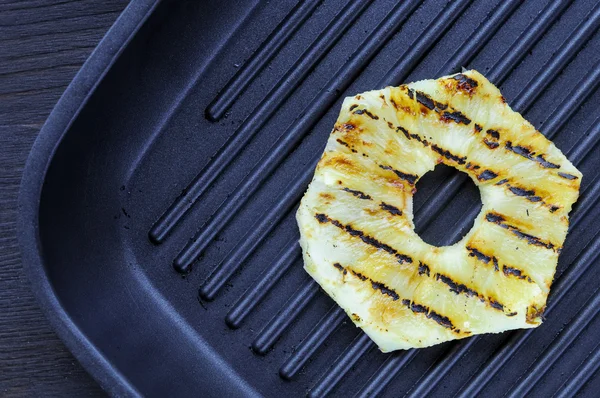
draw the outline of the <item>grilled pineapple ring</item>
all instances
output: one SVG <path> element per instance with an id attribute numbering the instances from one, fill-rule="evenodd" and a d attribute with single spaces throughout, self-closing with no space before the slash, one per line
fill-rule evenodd
<path id="1" fill-rule="evenodd" d="M 432 345 L 481 333 L 495 333 L 512 329 L 537 327 L 542 321 L 542 315 L 560 251 L 568 230 L 568 214 L 577 198 L 582 175 L 557 148 L 520 115 L 508 106 L 497 88 L 475 70 L 460 74 L 372 91 L 346 99 L 311 183 L 297 212 L 305 269 L 321 286 L 378 345 L 383 352 Z M 440 163 L 450 165 L 468 174 L 479 188 L 483 206 L 470 232 L 454 245 L 440 248 L 427 244 L 414 232 L 412 200 L 417 180 Z"/>

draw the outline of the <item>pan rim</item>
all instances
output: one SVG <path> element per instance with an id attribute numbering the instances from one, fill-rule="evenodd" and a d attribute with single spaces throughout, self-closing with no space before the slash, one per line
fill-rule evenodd
<path id="1" fill-rule="evenodd" d="M 77 326 L 66 311 L 57 296 L 46 272 L 40 244 L 39 227 L 39 209 L 41 194 L 47 170 L 57 148 L 73 122 L 92 94 L 125 48 L 162 0 L 136 0 L 128 4 L 84 63 L 64 92 L 46 120 L 33 144 L 25 164 L 18 196 L 17 235 L 22 258 L 22 265 L 40 308 L 61 340 L 84 368 L 107 393 L 114 396 L 142 396 L 128 379 L 112 365 Z"/>

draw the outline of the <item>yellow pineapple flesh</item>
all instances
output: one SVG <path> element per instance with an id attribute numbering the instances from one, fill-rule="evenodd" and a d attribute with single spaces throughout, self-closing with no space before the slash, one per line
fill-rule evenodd
<path id="1" fill-rule="evenodd" d="M 372 91 L 346 98 L 310 185 L 297 212 L 305 269 L 346 312 L 355 324 L 366 332 L 384 352 L 432 345 L 477 334 L 535 327 L 540 324 L 559 255 L 568 229 L 568 215 L 578 196 L 582 175 L 557 148 L 520 115 L 508 106 L 497 88 L 475 70 L 455 75 Z M 412 202 L 416 181 L 439 163 L 444 163 L 468 174 L 480 189 L 482 208 L 471 230 L 453 246 L 437 247 L 427 244 L 414 232 Z"/>

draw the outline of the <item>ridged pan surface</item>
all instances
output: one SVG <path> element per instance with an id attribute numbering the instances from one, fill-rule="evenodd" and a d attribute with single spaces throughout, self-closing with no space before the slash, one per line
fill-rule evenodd
<path id="1" fill-rule="evenodd" d="M 594 396 L 600 388 L 600 320 L 599 261 L 600 125 L 600 5 L 590 0 L 473 1 L 358 0 L 254 1 L 165 1 L 158 4 L 91 93 L 53 151 L 39 200 L 37 236 L 49 289 L 37 293 L 43 301 L 55 297 L 71 322 L 68 327 L 83 333 L 96 360 L 83 362 L 107 389 L 153 396 L 168 395 L 359 396 L 516 396 Z M 537 329 L 480 336 L 423 349 L 382 354 L 303 271 L 294 215 L 346 95 L 457 72 L 463 67 L 477 69 L 501 89 L 509 104 L 559 147 L 584 176 L 548 304 L 545 323 Z M 440 245 L 452 243 L 469 230 L 481 204 L 475 187 L 460 174 L 440 167 L 419 182 L 414 212 L 417 231 L 426 241 Z"/>

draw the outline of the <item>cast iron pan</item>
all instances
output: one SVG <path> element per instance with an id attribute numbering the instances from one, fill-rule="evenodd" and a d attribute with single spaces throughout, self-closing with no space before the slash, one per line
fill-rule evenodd
<path id="1" fill-rule="evenodd" d="M 133 1 L 73 81 L 47 121 L 28 159 L 20 197 L 20 236 L 26 268 L 41 304 L 68 347 L 107 391 L 116 395 L 181 396 L 312 396 L 337 395 L 436 396 L 553 395 L 596 394 L 600 385 L 595 373 L 600 364 L 598 262 L 599 131 L 600 7 L 593 0 L 469 1 L 324 0 L 290 1 L 146 1 Z M 543 325 L 537 329 L 477 337 L 419 350 L 381 354 L 302 270 L 294 213 L 338 112 L 342 97 L 367 90 L 459 71 L 463 67 L 478 69 L 500 87 L 510 104 L 557 144 L 584 173 L 581 198 L 575 209 Z M 415 206 L 417 230 L 430 244 L 445 244 L 458 227 L 480 204 L 476 188 L 451 170 L 439 168 L 419 181 Z"/>

